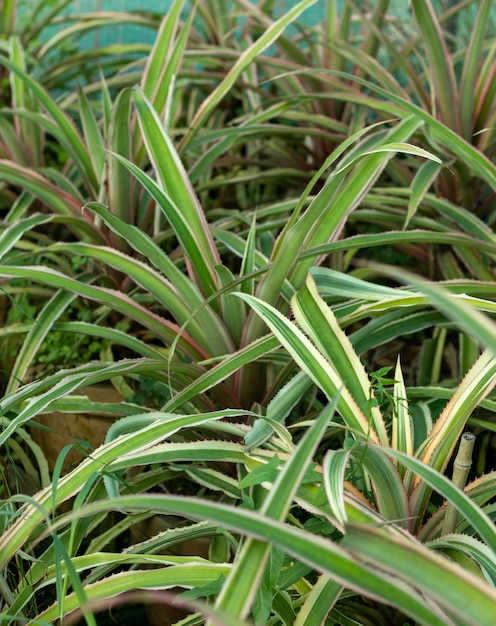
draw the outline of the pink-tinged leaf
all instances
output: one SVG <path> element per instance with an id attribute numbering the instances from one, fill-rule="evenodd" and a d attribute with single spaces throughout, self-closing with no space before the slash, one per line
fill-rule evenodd
<path id="1" fill-rule="evenodd" d="M 431 87 L 433 94 L 439 105 L 439 111 L 442 121 L 455 132 L 460 132 L 460 121 L 458 117 L 458 94 L 455 75 L 450 53 L 446 44 L 443 33 L 430 0 L 412 0 L 411 5 L 421 33 L 422 33 L 431 72 Z"/>

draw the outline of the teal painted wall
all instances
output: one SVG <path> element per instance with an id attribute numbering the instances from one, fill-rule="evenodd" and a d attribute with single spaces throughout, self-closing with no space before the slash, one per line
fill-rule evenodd
<path id="1" fill-rule="evenodd" d="M 140 11 L 158 13 L 166 13 L 173 0 L 75 0 L 63 11 L 64 15 L 103 11 Z M 136 26 L 116 26 L 111 29 L 101 29 L 90 36 L 83 38 L 83 46 L 98 46 L 118 42 L 132 43 L 153 42 L 153 34 L 152 30 Z M 319 0 L 316 4 L 305 11 L 298 21 L 302 23 L 313 25 L 323 19 L 328 0 Z M 296 4 L 299 0 L 276 0 L 274 12 L 282 14 Z M 407 5 L 407 0 L 392 0 L 393 13 L 403 13 L 402 17 L 406 18 L 408 14 Z M 20 0 L 21 13 L 25 20 L 27 8 L 32 3 L 28 0 Z M 364 4 L 363 0 L 356 0 L 356 4 L 360 6 Z M 342 3 L 338 0 L 338 5 Z"/>
<path id="2" fill-rule="evenodd" d="M 157 13 L 166 13 L 173 0 L 74 0 L 65 11 L 66 15 L 107 10 L 112 11 L 141 11 Z M 128 25 L 120 25 L 110 28 L 100 29 L 91 34 L 84 37 L 80 43 L 83 48 L 90 47 L 97 47 L 111 43 L 153 43 L 154 31 L 143 27 Z M 461 16 L 452 26 L 466 42 L 470 34 L 470 26 L 473 22 L 473 17 L 477 9 L 478 1 L 474 0 Z M 401 29 L 411 19 L 408 0 L 391 0 L 389 14 Z M 300 18 L 300 22 L 308 24 L 316 24 L 323 18 L 327 4 L 327 0 L 319 0 L 316 4 L 309 8 Z M 276 0 L 275 5 L 276 12 L 282 13 L 296 4 L 299 0 Z M 24 20 L 29 7 L 33 5 L 32 0 L 19 0 L 20 12 Z M 432 0 L 438 12 L 453 4 L 454 0 Z M 493 35 L 496 35 L 496 5 L 495 5 L 489 28 Z M 355 0 L 357 6 L 361 7 L 374 6 L 375 0 Z M 342 3 L 338 0 L 338 5 Z"/>

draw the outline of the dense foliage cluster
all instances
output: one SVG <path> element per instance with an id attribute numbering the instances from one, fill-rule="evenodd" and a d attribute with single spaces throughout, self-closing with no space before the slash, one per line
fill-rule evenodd
<path id="1" fill-rule="evenodd" d="M 315 26 L 304 25 L 300 19 L 317 0 L 301 0 L 281 14 L 277 1 L 174 0 L 166 14 L 108 12 L 79 15 L 63 13 L 72 2 L 40 0 L 29 21 L 19 19 L 16 0 L 4 0 L 0 24 L 0 272 L 1 326 L 0 619 L 4 624 L 105 623 L 106 611 L 137 604 L 161 610 L 159 623 L 294 626 L 372 625 L 493 626 L 496 597 L 496 474 L 493 465 L 496 400 L 496 233 L 496 33 L 492 0 L 451 3 L 411 0 L 408 24 L 395 19 L 389 1 L 326 3 L 325 18 Z M 153 45 L 121 43 L 88 50 L 78 44 L 83 34 L 125 23 L 141 24 L 154 33 Z M 88 417 L 106 418 L 102 440 L 91 441 L 75 424 Z M 40 432 L 63 435 L 54 460 L 48 458 Z"/>

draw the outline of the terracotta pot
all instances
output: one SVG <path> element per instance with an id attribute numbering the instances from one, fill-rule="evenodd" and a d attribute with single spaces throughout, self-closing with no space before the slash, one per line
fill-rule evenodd
<path id="1" fill-rule="evenodd" d="M 47 459 L 50 470 L 52 472 L 59 454 L 65 446 L 73 444 L 74 446 L 64 459 L 63 472 L 67 472 L 83 460 L 87 454 L 103 443 L 108 429 L 115 422 L 115 417 L 99 413 L 69 413 L 56 411 L 36 417 L 36 422 L 50 429 L 46 430 L 33 426 L 30 430 L 31 435 L 35 441 L 42 449 Z M 85 395 L 92 401 L 101 403 L 122 401 L 122 397 L 112 385 L 95 385 L 76 391 L 73 395 Z M 83 444 L 78 446 L 79 441 Z"/>
<path id="2" fill-rule="evenodd" d="M 51 430 L 41 429 L 33 426 L 30 430 L 32 437 L 42 449 L 52 472 L 59 454 L 66 445 L 75 444 L 74 448 L 67 454 L 63 466 L 63 472 L 67 472 L 85 458 L 85 453 L 76 444 L 81 441 L 88 444 L 87 453 L 103 443 L 108 429 L 116 419 L 100 413 L 64 413 L 55 411 L 51 413 L 38 416 L 35 421 Z M 131 539 L 134 544 L 143 541 L 169 528 L 184 525 L 184 520 L 173 516 L 156 515 L 131 527 Z M 170 626 L 187 616 L 188 612 L 173 606 L 161 603 L 146 603 L 145 608 L 148 626 Z M 201 538 L 176 545 L 165 554 L 208 557 L 210 538 Z M 95 402 L 119 402 L 123 399 L 113 386 L 89 386 L 75 392 L 74 395 L 85 395 Z M 169 591 L 181 593 L 182 588 L 174 588 Z"/>

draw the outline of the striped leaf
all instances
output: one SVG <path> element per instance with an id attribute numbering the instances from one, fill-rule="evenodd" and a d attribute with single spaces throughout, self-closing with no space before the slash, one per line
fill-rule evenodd
<path id="1" fill-rule="evenodd" d="M 388 444 L 388 437 L 385 424 L 379 408 L 375 403 L 375 399 L 369 378 L 362 363 L 356 354 L 349 339 L 339 325 L 333 313 L 318 294 L 314 280 L 309 274 L 305 284 L 291 300 L 292 309 L 298 324 L 336 371 L 360 408 L 364 415 L 370 416 L 371 424 L 383 444 Z"/>
<path id="2" fill-rule="evenodd" d="M 321 353 L 298 328 L 274 308 L 258 299 L 247 294 L 238 294 L 238 296 L 245 300 L 262 319 L 290 354 L 299 367 L 312 379 L 331 401 L 339 392 L 338 410 L 349 428 L 355 433 L 378 442 L 378 437 L 367 418 L 359 408 L 340 375 Z"/>

